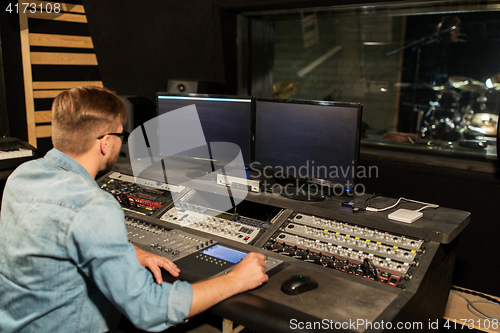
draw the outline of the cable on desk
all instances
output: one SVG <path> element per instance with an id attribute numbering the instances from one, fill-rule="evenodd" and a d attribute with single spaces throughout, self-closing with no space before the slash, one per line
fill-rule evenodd
<path id="1" fill-rule="evenodd" d="M 478 303 L 497 304 L 497 302 L 478 300 L 474 301 L 470 301 L 469 299 L 455 291 L 451 291 L 451 293 L 455 294 L 467 301 L 467 308 L 469 312 L 476 316 L 486 320 L 490 320 L 491 319 L 500 321 L 500 318 L 495 317 L 484 312 L 477 308 L 474 304 L 474 303 Z M 472 309 L 473 309 L 479 313 L 475 313 Z"/>
<path id="2" fill-rule="evenodd" d="M 468 294 L 486 299 L 487 300 L 496 303 L 500 305 L 500 300 L 494 298 L 483 294 L 478 292 L 466 290 L 466 289 L 459 288 L 455 286 L 451 286 L 451 289 L 456 291 Z"/>
<path id="3" fill-rule="evenodd" d="M 365 258 L 365 261 L 369 264 L 370 270 L 370 274 L 372 274 L 372 275 L 375 280 L 375 281 L 379 281 L 379 271 L 376 267 L 371 259 L 367 258 Z"/>
<path id="4" fill-rule="evenodd" d="M 426 203 L 410 199 L 408 199 L 401 197 L 396 203 L 390 206 L 384 208 L 380 208 L 366 207 L 365 209 L 368 211 L 376 212 L 380 212 L 396 207 L 402 200 L 405 201 L 421 204 L 426 205 L 418 210 L 416 211 L 424 210 L 422 209 L 429 208 L 437 208 L 440 206 L 434 204 Z"/>

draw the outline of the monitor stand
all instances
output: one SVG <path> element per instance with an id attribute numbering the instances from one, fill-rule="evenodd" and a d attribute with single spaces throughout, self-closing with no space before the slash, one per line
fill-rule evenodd
<path id="1" fill-rule="evenodd" d="M 289 187 L 286 192 L 280 192 L 281 196 L 295 200 L 304 201 L 308 201 L 312 202 L 325 200 L 325 196 L 321 193 L 312 193 L 306 190 L 300 188 L 294 187 Z"/>
<path id="2" fill-rule="evenodd" d="M 322 192 L 321 187 L 319 187 L 315 183 L 312 189 L 311 186 L 312 184 L 306 181 L 297 179 L 282 179 L 277 179 L 281 186 L 279 194 L 284 197 L 295 200 L 304 201 L 308 201 L 312 202 L 325 200 L 325 197 Z M 298 186 L 291 186 L 296 185 Z"/>

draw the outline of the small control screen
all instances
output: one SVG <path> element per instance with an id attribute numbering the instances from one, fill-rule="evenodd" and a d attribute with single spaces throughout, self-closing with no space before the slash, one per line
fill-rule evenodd
<path id="1" fill-rule="evenodd" d="M 247 254 L 247 253 L 236 250 L 219 245 L 215 245 L 211 247 L 200 252 L 202 253 L 220 259 L 233 263 L 237 263 L 243 259 Z"/>
<path id="2" fill-rule="evenodd" d="M 146 193 L 142 192 L 137 192 L 130 195 L 134 195 L 140 198 L 148 200 L 157 201 L 161 198 L 160 197 Z"/>
<path id="3" fill-rule="evenodd" d="M 232 215 L 222 212 L 211 210 L 209 209 L 205 211 L 204 214 L 211 216 L 212 216 L 228 220 Z"/>

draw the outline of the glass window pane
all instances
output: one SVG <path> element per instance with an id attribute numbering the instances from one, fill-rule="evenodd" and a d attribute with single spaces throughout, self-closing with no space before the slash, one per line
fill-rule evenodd
<path id="1" fill-rule="evenodd" d="M 500 4 L 492 1 L 462 1 L 458 2 L 430 2 L 314 9 L 246 14 L 253 37 L 249 38 L 255 52 L 249 54 L 251 93 L 259 97 L 268 97 L 359 102 L 363 104 L 363 130 L 362 146 L 388 148 L 475 159 L 495 159 L 500 101 Z"/>

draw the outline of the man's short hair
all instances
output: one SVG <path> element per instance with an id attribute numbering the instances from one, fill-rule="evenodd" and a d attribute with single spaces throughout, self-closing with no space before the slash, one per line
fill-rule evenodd
<path id="1" fill-rule="evenodd" d="M 55 148 L 63 152 L 79 155 L 89 151 L 99 136 L 109 132 L 116 131 L 116 127 L 120 124 L 124 124 L 126 120 L 126 112 L 124 104 L 115 93 L 105 88 L 92 86 L 86 86 L 82 87 L 75 87 L 61 93 L 54 99 L 52 106 L 52 141 Z"/>

